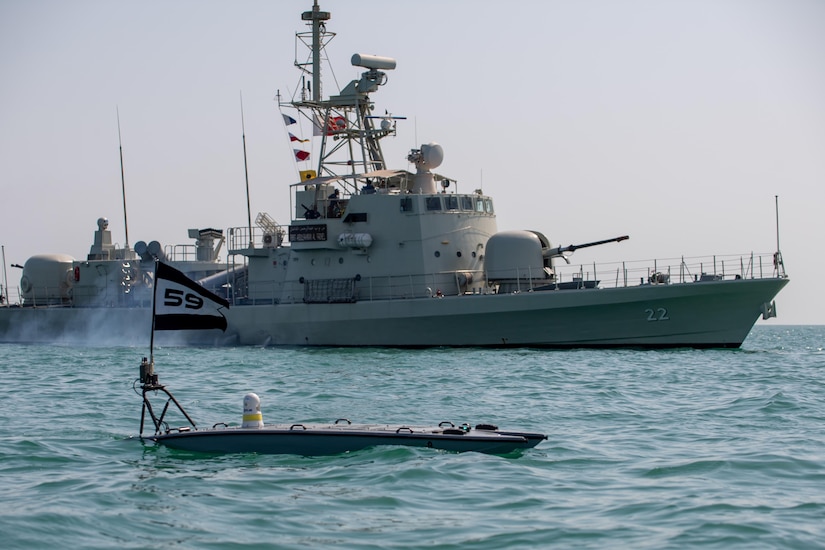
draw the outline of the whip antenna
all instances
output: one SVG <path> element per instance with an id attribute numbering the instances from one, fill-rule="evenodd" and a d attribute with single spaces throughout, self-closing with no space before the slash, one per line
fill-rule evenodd
<path id="1" fill-rule="evenodd" d="M 776 221 L 776 251 L 779 252 L 780 250 L 780 242 L 779 219 L 778 195 L 775 195 L 775 199 Z"/>
<path id="2" fill-rule="evenodd" d="M 123 208 L 125 232 L 125 250 L 129 249 L 128 225 L 127 218 L 126 198 L 125 187 L 125 181 L 121 134 L 119 115 L 119 108 L 116 107 L 117 117 L 119 148 L 121 173 L 122 189 Z"/>
<path id="3" fill-rule="evenodd" d="M 242 123 L 242 137 L 244 161 L 244 167 L 246 186 L 247 211 L 248 215 L 249 243 L 249 249 L 254 248 L 254 240 L 252 231 L 251 214 L 248 171 L 247 160 L 247 153 L 245 137 L 245 131 L 243 107 L 242 92 L 240 94 L 241 119 Z"/>
<path id="4" fill-rule="evenodd" d="M 780 244 L 779 218 L 778 195 L 775 195 L 776 226 L 776 250 L 774 254 L 774 267 L 778 276 L 783 277 L 785 276 L 784 264 L 781 253 Z"/>

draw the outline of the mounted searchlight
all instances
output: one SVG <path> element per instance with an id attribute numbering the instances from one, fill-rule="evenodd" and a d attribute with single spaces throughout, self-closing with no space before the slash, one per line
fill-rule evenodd
<path id="1" fill-rule="evenodd" d="M 392 70 L 396 68 L 396 60 L 392 58 L 365 54 L 354 54 L 351 59 L 351 63 L 352 65 L 374 70 Z"/>

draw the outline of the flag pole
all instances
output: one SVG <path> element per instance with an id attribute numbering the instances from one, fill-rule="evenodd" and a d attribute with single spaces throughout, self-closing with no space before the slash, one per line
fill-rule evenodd
<path id="1" fill-rule="evenodd" d="M 150 343 L 150 364 L 153 364 L 153 347 L 155 327 L 156 307 L 156 298 L 158 282 L 157 273 L 158 269 L 158 260 L 159 259 L 155 258 L 154 263 L 155 270 L 154 271 L 154 282 L 153 289 L 152 310 L 151 320 Z"/>
<path id="2" fill-rule="evenodd" d="M 156 257 L 154 261 L 155 267 L 152 306 L 152 316 L 150 336 L 150 347 L 149 360 L 144 356 L 139 367 L 140 375 L 139 379 L 142 385 L 143 405 L 141 416 L 140 429 L 140 433 L 143 434 L 143 429 L 146 411 L 148 409 L 157 429 L 158 425 L 153 412 L 146 397 L 146 392 L 164 388 L 158 385 L 158 378 L 154 371 L 153 345 L 154 341 L 155 315 L 155 303 L 157 284 L 157 271 L 158 261 Z"/>

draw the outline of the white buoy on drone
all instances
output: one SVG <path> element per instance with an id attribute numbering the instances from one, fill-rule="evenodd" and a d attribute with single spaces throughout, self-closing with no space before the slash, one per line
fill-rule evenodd
<path id="1" fill-rule="evenodd" d="M 260 405 L 260 398 L 254 393 L 249 393 L 244 396 L 243 403 L 243 415 L 242 428 L 262 428 L 264 424 L 263 423 Z"/>

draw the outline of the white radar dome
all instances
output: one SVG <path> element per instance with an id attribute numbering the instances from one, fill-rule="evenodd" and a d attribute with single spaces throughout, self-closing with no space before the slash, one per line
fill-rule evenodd
<path id="1" fill-rule="evenodd" d="M 443 148 L 438 144 L 432 141 L 431 143 L 422 145 L 421 148 L 422 168 L 427 169 L 427 170 L 436 168 L 442 164 L 444 156 Z"/>

